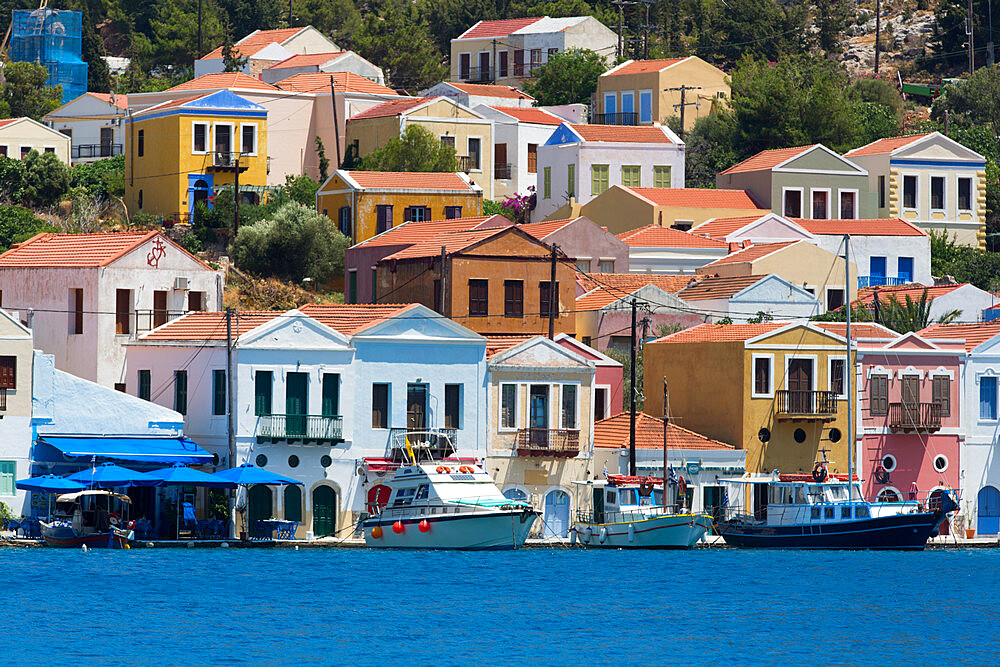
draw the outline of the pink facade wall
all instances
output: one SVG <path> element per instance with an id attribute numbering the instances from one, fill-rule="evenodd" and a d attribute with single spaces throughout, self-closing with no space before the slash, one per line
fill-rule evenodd
<path id="1" fill-rule="evenodd" d="M 614 416 L 623 412 L 623 367 L 619 365 L 603 365 L 603 360 L 591 352 L 576 340 L 569 337 L 559 339 L 559 344 L 592 361 L 597 363 L 594 386 L 605 385 L 610 387 L 610 395 L 608 412 L 607 416 Z"/>

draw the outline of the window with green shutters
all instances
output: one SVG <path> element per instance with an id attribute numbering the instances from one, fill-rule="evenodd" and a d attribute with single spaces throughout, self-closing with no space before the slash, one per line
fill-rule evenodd
<path id="1" fill-rule="evenodd" d="M 377 303 L 377 271 L 374 267 L 371 270 L 371 278 L 372 284 L 371 291 L 371 303 Z"/>
<path id="2" fill-rule="evenodd" d="M 354 304 L 358 303 L 357 298 L 357 270 L 352 270 L 348 272 L 348 303 Z"/>
<path id="3" fill-rule="evenodd" d="M 226 395 L 227 389 L 226 374 L 226 370 L 213 370 L 213 415 L 222 415 L 226 414 Z"/>
<path id="4" fill-rule="evenodd" d="M 545 166 L 543 173 L 543 198 L 547 199 L 551 197 L 551 166 Z"/>
<path id="5" fill-rule="evenodd" d="M 258 416 L 270 415 L 272 411 L 272 395 L 273 375 L 271 371 L 257 371 L 255 375 L 255 415 Z"/>
<path id="6" fill-rule="evenodd" d="M 622 166 L 622 185 L 626 187 L 641 187 L 641 167 L 634 165 Z"/>
<path id="7" fill-rule="evenodd" d="M 149 402 L 151 399 L 151 370 L 138 370 L 138 397 Z"/>
<path id="8" fill-rule="evenodd" d="M 609 188 L 609 165 L 605 164 L 595 164 L 591 166 L 592 195 L 600 195 Z"/>
<path id="9" fill-rule="evenodd" d="M 567 167 L 567 196 L 571 197 L 575 197 L 575 164 L 568 164 Z"/>
<path id="10" fill-rule="evenodd" d="M 174 410 L 185 416 L 187 411 L 188 372 L 183 370 L 179 370 L 174 373 L 175 378 L 174 387 Z"/>
<path id="11" fill-rule="evenodd" d="M 322 385 L 322 416 L 327 417 L 332 417 L 339 416 L 339 395 L 340 375 L 327 373 L 323 374 Z"/>
<path id="12" fill-rule="evenodd" d="M 654 166 L 654 187 L 659 188 L 667 188 L 671 187 L 671 166 L 657 165 L 659 166 Z"/>
<path id="13" fill-rule="evenodd" d="M 0 461 L 0 496 L 10 496 L 15 495 L 15 490 L 16 462 L 12 461 Z"/>

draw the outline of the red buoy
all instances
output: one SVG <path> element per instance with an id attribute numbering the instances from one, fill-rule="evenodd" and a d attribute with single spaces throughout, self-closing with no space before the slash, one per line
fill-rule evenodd
<path id="1" fill-rule="evenodd" d="M 404 525 L 400 521 L 396 521 L 393 525 L 392 529 L 394 533 L 399 534 L 404 533 Z"/>
<path id="2" fill-rule="evenodd" d="M 425 533 L 430 530 L 430 524 L 425 518 L 419 522 L 418 527 L 419 531 Z"/>

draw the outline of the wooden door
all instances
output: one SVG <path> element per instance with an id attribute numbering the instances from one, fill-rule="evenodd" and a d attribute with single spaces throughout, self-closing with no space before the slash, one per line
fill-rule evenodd
<path id="1" fill-rule="evenodd" d="M 308 392 L 307 385 L 308 377 L 306 373 L 291 372 L 286 375 L 286 432 L 289 437 L 303 437 L 306 433 L 306 421 Z"/>
<path id="2" fill-rule="evenodd" d="M 407 429 L 411 431 L 419 431 L 427 428 L 426 413 L 427 415 L 427 386 L 423 384 L 409 384 L 407 387 Z"/>
<path id="3" fill-rule="evenodd" d="M 247 518 L 249 527 L 251 534 L 256 534 L 255 522 L 261 520 L 272 518 L 273 513 L 272 494 L 271 489 L 265 485 L 254 485 L 249 488 L 247 502 Z"/>
<path id="4" fill-rule="evenodd" d="M 920 378 L 916 376 L 904 376 L 902 379 L 902 399 L 903 421 L 905 425 L 916 426 L 919 422 L 919 386 Z"/>
<path id="5" fill-rule="evenodd" d="M 790 359 L 788 368 L 789 412 L 801 414 L 813 412 L 812 407 L 812 395 L 813 359 Z"/>
<path id="6" fill-rule="evenodd" d="M 323 485 L 313 489 L 312 500 L 312 508 L 313 530 L 315 537 L 334 535 L 336 531 L 336 511 L 337 503 L 336 492 L 329 486 Z"/>
<path id="7" fill-rule="evenodd" d="M 1000 530 L 1000 491 L 996 488 L 992 486 L 985 486 L 977 493 L 977 532 L 981 535 L 996 535 Z"/>
<path id="8" fill-rule="evenodd" d="M 100 153 L 101 157 L 108 157 L 112 156 L 113 134 L 113 128 L 107 127 L 102 127 L 100 130 Z"/>
<path id="9" fill-rule="evenodd" d="M 153 296 L 153 329 L 166 324 L 168 315 L 167 306 L 168 291 L 154 291 Z"/>
<path id="10" fill-rule="evenodd" d="M 479 53 L 479 67 L 478 80 L 483 81 L 488 81 L 492 79 L 490 68 L 490 52 Z"/>

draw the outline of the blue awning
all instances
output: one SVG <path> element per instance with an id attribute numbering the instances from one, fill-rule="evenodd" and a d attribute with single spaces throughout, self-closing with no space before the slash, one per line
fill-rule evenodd
<path id="1" fill-rule="evenodd" d="M 39 440 L 52 446 L 68 457 L 96 457 L 115 460 L 158 463 L 176 463 L 199 464 L 212 462 L 213 456 L 187 437 L 161 438 L 121 437 L 70 437 L 40 436 Z"/>

